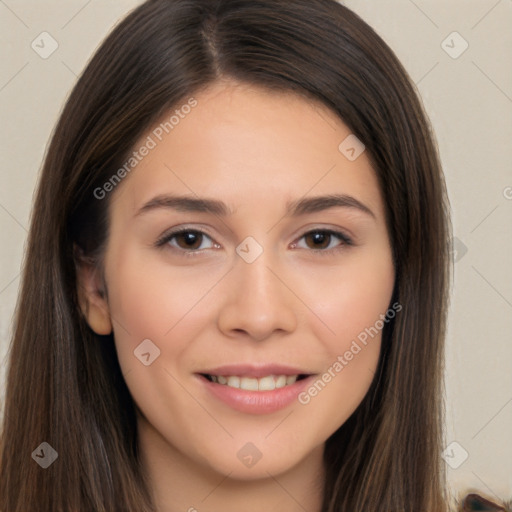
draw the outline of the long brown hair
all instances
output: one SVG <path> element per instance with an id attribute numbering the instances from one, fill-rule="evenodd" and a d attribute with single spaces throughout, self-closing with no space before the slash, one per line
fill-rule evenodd
<path id="1" fill-rule="evenodd" d="M 32 217 L 10 352 L 1 447 L 0 511 L 10 512 L 152 511 L 151 494 L 139 457 L 134 405 L 118 364 L 112 336 L 98 336 L 91 331 L 81 313 L 77 293 L 75 244 L 99 264 L 108 234 L 108 197 L 99 201 L 94 194 L 126 160 L 136 141 L 165 113 L 222 76 L 278 91 L 291 91 L 327 104 L 365 145 L 381 186 L 397 271 L 393 300 L 404 307 L 384 328 L 379 366 L 368 394 L 349 420 L 325 442 L 326 477 L 322 512 L 354 512 L 443 511 L 447 509 L 443 465 L 441 460 L 443 412 L 443 357 L 449 269 L 449 225 L 446 195 L 439 158 L 429 123 L 413 83 L 391 49 L 360 17 L 334 0 L 149 0 L 130 13 L 105 40 L 72 90 L 52 137 L 39 180 Z M 43 441 L 58 451 L 58 459 L 44 470 L 30 456 Z"/>

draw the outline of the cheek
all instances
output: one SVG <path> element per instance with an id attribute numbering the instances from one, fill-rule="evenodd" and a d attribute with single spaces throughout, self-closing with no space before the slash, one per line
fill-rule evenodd
<path id="1" fill-rule="evenodd" d="M 187 271 L 182 268 L 172 268 L 167 265 L 158 265 L 141 252 L 125 250 L 122 257 L 111 256 L 108 276 L 110 313 L 113 319 L 115 344 L 120 366 L 127 385 L 133 398 L 142 412 L 156 422 L 167 411 L 190 407 L 190 395 L 176 382 L 182 379 L 181 369 L 187 367 L 187 355 L 206 319 L 200 317 L 202 301 L 218 278 L 212 278 L 212 272 Z M 145 366 L 143 354 L 148 354 L 149 364 Z"/>
<path id="2" fill-rule="evenodd" d="M 190 367 L 190 354 L 206 325 L 211 325 L 214 319 L 211 303 L 207 306 L 216 292 L 215 287 L 226 271 L 222 268 L 178 267 L 165 264 L 165 259 L 150 259 L 141 251 L 131 251 L 127 247 L 122 257 L 111 256 L 110 272 L 108 276 L 109 290 L 109 305 L 114 327 L 115 342 L 119 363 L 130 391 L 137 403 L 150 402 L 157 411 L 155 389 L 161 389 L 161 396 L 167 396 L 164 391 L 173 382 L 169 374 L 182 379 L 184 369 Z M 174 398 L 167 397 L 168 403 L 177 408 L 180 399 L 186 404 L 190 397 L 182 396 L 180 386 L 172 387 Z M 145 366 L 142 354 L 150 353 L 150 364 Z"/>
<path id="3" fill-rule="evenodd" d="M 321 374 L 299 399 L 300 403 L 309 408 L 311 413 L 325 417 L 326 425 L 339 426 L 351 415 L 366 395 L 376 372 L 381 346 L 382 331 L 389 319 L 386 315 L 390 306 L 395 277 L 390 252 L 383 250 L 355 254 L 336 269 L 317 276 L 315 287 L 309 286 L 309 300 L 316 305 L 313 309 L 322 322 L 316 323 L 316 337 L 321 340 L 325 351 L 325 365 Z M 395 317 L 394 309 L 389 316 Z"/>
<path id="4" fill-rule="evenodd" d="M 358 339 L 362 342 L 370 329 L 374 335 L 370 338 L 377 338 L 373 329 L 376 324 L 379 332 L 382 328 L 381 315 L 385 315 L 391 300 L 395 279 L 392 261 L 388 251 L 372 251 L 354 253 L 337 267 L 324 270 L 315 277 L 314 285 L 304 286 L 303 293 L 308 294 L 312 309 L 324 323 L 320 326 L 323 334 L 317 334 L 328 346 L 328 350 L 331 354 L 340 353 L 350 349 L 352 341 Z"/>
<path id="5" fill-rule="evenodd" d="M 124 328 L 120 326 L 114 331 L 124 337 L 127 330 L 134 341 L 148 338 L 162 341 L 171 336 L 173 332 L 187 323 L 189 315 L 207 294 L 218 279 L 213 272 L 207 270 L 189 269 L 156 263 L 145 256 L 142 252 L 138 254 L 135 252 L 122 258 L 117 259 L 113 265 L 109 281 L 109 294 L 113 298 L 109 303 L 111 314 Z"/>
<path id="6" fill-rule="evenodd" d="M 305 412 L 301 415 L 304 420 L 303 431 L 315 431 L 322 439 L 326 439 L 348 420 L 366 396 L 374 377 L 380 348 L 380 334 L 369 347 L 357 349 L 359 353 L 348 351 L 352 354 L 351 360 L 347 359 L 346 354 L 339 354 L 324 370 L 298 397 L 299 406 Z"/>
<path id="7" fill-rule="evenodd" d="M 394 270 L 389 252 L 384 251 L 371 254 L 367 253 L 352 260 L 339 270 L 335 286 L 326 282 L 325 300 L 320 303 L 318 314 L 333 332 L 323 335 L 324 347 L 329 356 L 323 373 L 299 399 L 300 403 L 310 408 L 310 412 L 325 417 L 327 422 L 336 428 L 347 420 L 364 398 L 370 386 L 376 372 L 381 346 L 382 331 L 389 319 L 386 314 L 390 305 L 394 284 Z M 388 317 L 395 317 L 394 309 Z"/>

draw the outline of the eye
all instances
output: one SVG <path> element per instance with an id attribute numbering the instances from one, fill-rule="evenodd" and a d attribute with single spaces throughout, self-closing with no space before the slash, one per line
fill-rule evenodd
<path id="1" fill-rule="evenodd" d="M 214 243 L 204 245 L 205 238 L 213 242 L 213 240 L 205 232 L 198 230 L 185 228 L 164 234 L 155 244 L 157 247 L 161 247 L 167 244 L 174 249 L 190 253 L 202 250 L 221 247 L 219 245 Z"/>
<path id="2" fill-rule="evenodd" d="M 344 247 L 342 246 L 353 245 L 352 240 L 347 236 L 344 233 L 332 230 L 316 229 L 303 234 L 300 240 L 304 239 L 307 247 L 301 246 L 298 243 L 292 245 L 295 247 L 299 247 L 309 249 L 311 249 L 316 252 L 329 252 L 333 250 L 337 250 Z"/>
<path id="3" fill-rule="evenodd" d="M 203 250 L 220 248 L 221 246 L 213 241 L 211 237 L 206 233 L 200 230 L 186 228 L 182 228 L 164 234 L 155 244 L 156 247 L 170 246 L 171 249 L 181 252 L 188 256 L 191 256 Z M 296 243 L 292 244 L 292 248 L 300 247 L 301 248 L 310 249 L 314 252 L 329 254 L 346 246 L 354 245 L 352 240 L 342 232 L 324 229 L 316 229 L 303 234 L 300 240 L 305 239 L 306 246 Z"/>

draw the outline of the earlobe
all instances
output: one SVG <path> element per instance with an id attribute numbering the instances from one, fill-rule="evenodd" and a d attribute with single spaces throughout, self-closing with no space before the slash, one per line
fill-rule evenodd
<path id="1" fill-rule="evenodd" d="M 76 263 L 77 277 L 77 290 L 80 308 L 89 326 L 96 334 L 103 335 L 107 335 L 112 333 L 112 325 L 107 297 L 103 287 L 96 265 L 79 255 L 75 259 Z"/>

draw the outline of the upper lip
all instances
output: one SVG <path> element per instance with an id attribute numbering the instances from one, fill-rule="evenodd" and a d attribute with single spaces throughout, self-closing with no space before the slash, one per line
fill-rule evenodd
<path id="1" fill-rule="evenodd" d="M 296 375 L 308 375 L 312 373 L 299 368 L 282 365 L 274 364 L 257 365 L 251 364 L 232 364 L 230 365 L 225 365 L 198 372 L 198 373 L 216 376 L 239 376 L 256 378 L 260 378 L 271 375 L 283 375 L 287 376 Z"/>

